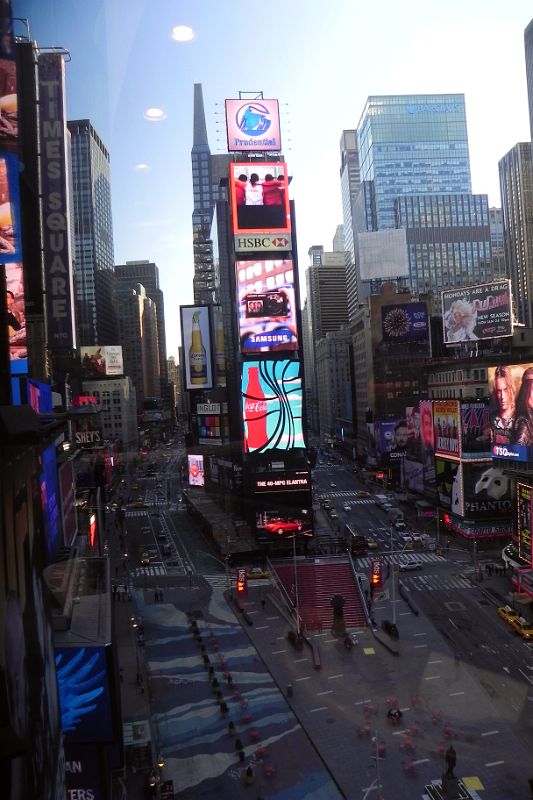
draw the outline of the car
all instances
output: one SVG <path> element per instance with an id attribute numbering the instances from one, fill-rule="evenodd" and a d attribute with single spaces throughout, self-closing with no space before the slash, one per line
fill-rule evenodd
<path id="1" fill-rule="evenodd" d="M 265 523 L 263 527 L 267 531 L 281 535 L 293 532 L 301 532 L 303 526 L 301 520 L 284 520 L 278 519 Z"/>
<path id="2" fill-rule="evenodd" d="M 413 541 L 413 537 L 409 533 L 405 532 L 401 532 L 399 535 L 399 538 L 402 543 L 410 543 Z"/>
<path id="3" fill-rule="evenodd" d="M 166 538 L 166 534 L 164 531 L 160 530 L 157 535 L 157 537 L 158 541 L 165 542 L 166 542 L 167 536 Z"/>
<path id="4" fill-rule="evenodd" d="M 379 544 L 380 543 L 375 540 L 371 539 L 367 539 L 367 545 L 368 549 L 372 549 L 374 550 L 379 549 Z"/>
<path id="5" fill-rule="evenodd" d="M 402 560 L 399 564 L 399 568 L 400 572 L 408 571 L 421 570 L 422 568 L 422 562 L 416 560 L 412 558 Z"/>
<path id="6" fill-rule="evenodd" d="M 510 621 L 511 626 L 524 640 L 529 641 L 533 640 L 533 625 L 524 618 L 519 615 L 517 618 Z"/>
<path id="7" fill-rule="evenodd" d="M 339 519 L 337 511 L 335 509 L 331 509 L 329 513 L 330 519 Z"/>
<path id="8" fill-rule="evenodd" d="M 324 510 L 329 511 L 333 508 L 332 507 L 331 505 L 327 500 L 323 505 Z"/>
<path id="9" fill-rule="evenodd" d="M 152 531 L 151 527 L 146 526 L 141 528 L 141 534 L 151 534 L 152 532 Z"/>
<path id="10" fill-rule="evenodd" d="M 519 618 L 518 612 L 509 605 L 505 605 L 497 609 L 498 616 L 502 619 L 510 624 L 515 620 Z"/>
<path id="11" fill-rule="evenodd" d="M 142 508 L 146 507 L 146 505 L 144 499 L 140 498 L 131 504 L 133 508 Z"/>
<path id="12" fill-rule="evenodd" d="M 408 529 L 404 521 L 399 520 L 394 523 L 394 528 L 399 532 L 404 532 Z"/>
<path id="13" fill-rule="evenodd" d="M 264 579 L 269 577 L 268 572 L 260 567 L 247 567 L 247 579 Z"/>
<path id="14" fill-rule="evenodd" d="M 337 484 L 333 482 L 331 482 L 330 485 L 331 488 L 337 488 Z"/>
<path id="15" fill-rule="evenodd" d="M 369 492 L 365 490 L 358 490 L 355 494 L 356 498 L 370 498 L 371 496 L 370 492 Z"/>
<path id="16" fill-rule="evenodd" d="M 150 556 L 148 552 L 146 551 L 142 551 L 139 556 L 139 564 L 142 566 L 146 566 L 150 564 Z"/>
<path id="17" fill-rule="evenodd" d="M 342 507 L 345 512 L 350 512 L 351 510 L 351 506 L 349 505 L 343 505 L 343 507 Z"/>

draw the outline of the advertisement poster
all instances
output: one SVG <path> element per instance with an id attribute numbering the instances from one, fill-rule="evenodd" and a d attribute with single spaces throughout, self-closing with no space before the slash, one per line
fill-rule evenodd
<path id="1" fill-rule="evenodd" d="M 18 131 L 18 108 L 16 74 L 16 63 L 14 59 L 0 58 L 0 152 L 17 153 Z"/>
<path id="2" fill-rule="evenodd" d="M 212 314 L 212 329 L 214 332 L 214 360 L 215 384 L 217 388 L 225 388 L 227 384 L 226 371 L 226 353 L 224 335 L 223 313 L 222 306 L 211 306 Z"/>
<path id="3" fill-rule="evenodd" d="M 60 702 L 61 722 L 65 742 L 113 742 L 114 734 L 111 710 L 111 700 L 107 669 L 106 648 L 102 646 L 87 645 L 82 647 L 78 646 L 55 647 L 55 659 Z"/>
<path id="4" fill-rule="evenodd" d="M 532 512 L 532 506 L 533 488 L 530 486 L 517 481 L 516 488 L 517 527 L 519 556 L 529 565 L 533 565 L 533 556 L 531 540 Z"/>
<path id="5" fill-rule="evenodd" d="M 504 365 L 487 369 L 490 395 L 489 417 L 492 439 L 491 453 L 494 458 L 526 462 L 533 462 L 533 394 L 531 390 L 533 385 L 533 364 L 526 363 L 518 365 Z"/>
<path id="6" fill-rule="evenodd" d="M 85 378 L 97 378 L 111 376 L 118 376 L 123 375 L 123 359 L 121 346 L 92 346 L 90 347 L 80 347 L 80 353 L 83 373 Z"/>
<path id="7" fill-rule="evenodd" d="M 460 472 L 458 478 L 459 463 L 455 461 L 450 461 L 440 458 L 435 458 L 435 475 L 438 503 L 440 507 L 448 510 L 452 510 L 452 498 L 458 511 L 461 505 L 460 500 L 461 483 L 460 476 Z"/>
<path id="8" fill-rule="evenodd" d="M 312 525 L 307 509 L 299 509 L 289 510 L 285 508 L 279 510 L 261 511 L 256 513 L 256 535 L 258 540 L 266 541 L 297 536 L 311 537 L 313 534 Z"/>
<path id="9" fill-rule="evenodd" d="M 511 287 L 509 280 L 506 279 L 492 283 L 452 290 L 442 291 L 442 311 L 444 342 L 450 344 L 483 339 L 490 339 L 512 335 L 513 330 L 512 323 Z"/>
<path id="10" fill-rule="evenodd" d="M 252 262 L 236 261 L 236 275 L 239 310 L 239 328 L 241 352 L 251 354 L 259 352 L 282 351 L 293 351 L 298 349 L 295 291 L 293 283 L 284 280 L 287 275 L 293 276 L 293 262 L 289 259 L 283 260 Z M 263 278 L 256 277 L 259 271 Z"/>
<path id="11" fill-rule="evenodd" d="M 277 99 L 226 99 L 225 104 L 228 152 L 281 152 L 280 120 L 279 115 L 279 104 Z"/>
<path id="12" fill-rule="evenodd" d="M 302 422 L 302 388 L 299 362 L 286 360 L 245 361 L 242 366 L 242 404 L 244 427 L 244 452 L 249 453 L 262 453 L 272 450 L 291 450 L 305 447 Z"/>
<path id="13" fill-rule="evenodd" d="M 500 518 L 504 516 L 510 516 L 512 511 L 511 488 L 511 479 L 501 468 L 493 466 L 491 462 L 463 464 L 463 480 L 464 512 L 462 516 L 480 518 Z"/>
<path id="14" fill-rule="evenodd" d="M 424 490 L 430 495 L 436 494 L 434 444 L 433 409 L 431 401 L 421 401 L 419 405 L 420 415 L 420 431 L 421 453 L 423 469 Z"/>
<path id="15" fill-rule="evenodd" d="M 75 489 L 76 485 L 75 480 L 73 463 L 69 461 L 59 466 L 58 475 L 60 492 L 63 527 L 64 544 L 67 546 L 71 545 L 77 533 L 77 521 L 75 501 Z"/>
<path id="16" fill-rule="evenodd" d="M 434 434 L 435 438 L 435 454 L 440 455 L 457 457 L 461 456 L 460 443 L 459 401 L 453 400 L 435 400 L 433 404 Z"/>
<path id="17" fill-rule="evenodd" d="M 187 455 L 188 461 L 189 483 L 190 486 L 198 486 L 203 487 L 205 482 L 204 477 L 204 466 L 203 455 Z"/>
<path id="18" fill-rule="evenodd" d="M 40 478 L 41 503 L 43 512 L 47 551 L 49 559 L 52 561 L 61 543 L 59 539 L 59 498 L 57 474 L 56 444 L 51 443 L 41 454 L 42 471 Z"/>
<path id="19" fill-rule="evenodd" d="M 473 402 L 469 403 L 461 403 L 460 407 L 461 421 L 462 452 L 461 454 L 463 459 L 478 459 L 491 456 L 491 432 L 489 418 L 489 408 L 488 403 L 482 402 Z"/>
<path id="20" fill-rule="evenodd" d="M 185 367 L 185 389 L 190 390 L 209 389 L 213 387 L 213 380 L 211 356 L 211 341 L 209 319 L 209 306 L 180 306 L 183 352 Z"/>
<path id="21" fill-rule="evenodd" d="M 425 303 L 416 302 L 383 306 L 381 310 L 383 342 L 390 344 L 398 343 L 427 341 L 429 337 L 429 325 L 427 307 Z"/>
<path id="22" fill-rule="evenodd" d="M 267 163 L 247 163 L 230 164 L 230 195 L 232 208 L 233 230 L 235 234 L 281 233 L 291 233 L 287 166 L 285 162 Z"/>
<path id="23" fill-rule="evenodd" d="M 290 471 L 278 473 L 268 473 L 257 475 L 255 479 L 255 493 L 272 492 L 289 492 L 307 490 L 311 489 L 311 484 L 310 473 L 306 471 Z"/>

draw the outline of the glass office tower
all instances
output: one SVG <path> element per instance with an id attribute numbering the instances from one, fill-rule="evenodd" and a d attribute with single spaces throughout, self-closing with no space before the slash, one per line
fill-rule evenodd
<path id="1" fill-rule="evenodd" d="M 400 196 L 415 194 L 458 194 L 471 192 L 471 181 L 464 94 L 432 94 L 428 95 L 372 96 L 367 99 L 357 130 L 362 194 L 359 207 L 362 218 L 357 220 L 357 231 L 372 231 L 396 227 L 395 202 Z"/>

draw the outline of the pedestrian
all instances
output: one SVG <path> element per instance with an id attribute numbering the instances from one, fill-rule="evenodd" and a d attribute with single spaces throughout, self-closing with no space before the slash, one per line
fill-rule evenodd
<path id="1" fill-rule="evenodd" d="M 119 669 L 119 675 L 120 681 L 122 684 L 123 680 L 123 669 L 121 666 Z"/>
<path id="2" fill-rule="evenodd" d="M 265 598 L 262 598 L 261 601 L 261 605 L 263 610 L 265 610 L 266 602 Z"/>
<path id="3" fill-rule="evenodd" d="M 160 588 L 159 593 L 159 601 L 162 602 L 163 602 L 163 592 Z"/>
<path id="4" fill-rule="evenodd" d="M 115 566 L 115 576 L 118 577 L 119 567 L 117 566 L 119 565 Z"/>
<path id="5" fill-rule="evenodd" d="M 154 602 L 157 602 L 159 598 L 158 591 L 156 588 L 154 591 Z"/>

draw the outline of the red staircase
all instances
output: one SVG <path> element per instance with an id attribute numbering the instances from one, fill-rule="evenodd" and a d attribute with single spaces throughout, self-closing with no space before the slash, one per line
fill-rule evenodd
<path id="1" fill-rule="evenodd" d="M 330 602 L 332 597 L 336 594 L 342 595 L 345 601 L 343 611 L 347 628 L 366 626 L 366 618 L 354 576 L 349 562 L 325 563 L 321 564 L 300 562 L 296 564 L 298 588 L 298 602 L 301 621 L 308 630 L 331 627 L 333 619 L 333 609 Z M 273 563 L 273 567 L 291 602 L 295 605 L 295 565 L 289 563 L 279 564 Z"/>

